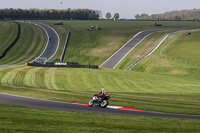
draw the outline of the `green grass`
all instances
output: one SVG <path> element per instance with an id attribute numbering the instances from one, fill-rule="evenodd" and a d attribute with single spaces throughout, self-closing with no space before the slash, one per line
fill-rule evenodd
<path id="1" fill-rule="evenodd" d="M 40 68 L 34 67 L 20 67 L 4 68 L 0 70 L 1 92 L 27 96 L 39 98 L 63 101 L 72 102 L 88 102 L 92 95 L 97 92 L 103 87 L 108 91 L 108 93 L 114 96 L 110 102 L 113 105 L 130 107 L 144 109 L 144 110 L 188 114 L 199 114 L 199 86 L 200 88 L 199 79 L 199 68 L 180 63 L 175 61 L 166 59 L 161 53 L 160 51 L 166 52 L 168 49 L 166 47 L 170 40 L 178 41 L 176 39 L 180 37 L 180 32 L 169 36 L 167 40 L 160 46 L 156 52 L 147 58 L 130 71 L 106 69 L 93 70 L 89 69 Z M 101 36 L 105 39 L 107 38 L 103 35 L 107 33 L 113 33 L 111 35 L 117 38 L 126 38 L 120 34 L 121 32 L 127 36 L 135 31 L 130 29 L 129 27 L 134 26 L 132 27 L 141 26 L 139 30 L 146 28 L 152 28 L 151 26 L 143 27 L 149 22 L 123 22 L 101 21 L 65 21 L 64 25 L 72 30 L 72 38 L 69 47 L 76 48 L 76 47 L 72 45 L 74 34 L 79 31 L 81 36 L 84 31 L 86 36 Z M 146 38 L 143 42 L 134 49 L 119 66 L 120 69 L 124 69 L 136 59 L 131 57 L 138 57 L 143 55 L 153 47 L 164 34 L 155 33 Z M 89 25 L 93 25 L 97 22 L 99 26 L 107 31 L 87 31 L 86 29 Z M 100 64 L 100 60 L 107 57 L 101 57 L 101 59 L 96 59 L 90 55 L 90 57 Z M 85 43 L 81 43 L 84 46 L 90 47 L 87 42 L 90 42 L 86 37 Z M 104 45 L 97 44 L 95 48 L 101 47 L 105 49 L 108 48 Z M 54 26 L 57 31 L 60 31 L 62 26 Z M 77 45 L 84 40 L 84 38 L 80 38 L 76 40 L 80 42 L 75 45 Z M 186 36 L 196 38 L 198 34 L 196 36 L 195 32 L 193 36 Z M 78 58 L 80 54 L 76 54 L 73 58 Z M 54 21 L 48 21 L 48 23 L 52 25 Z M 181 22 L 178 28 L 183 28 Z M 70 54 L 77 51 L 75 50 L 72 52 L 67 52 Z M 174 27 L 170 25 L 164 28 Z M 85 51 L 91 51 L 92 47 Z M 84 63 L 87 59 L 82 59 Z M 192 43 L 199 42 L 197 40 Z M 194 50 L 198 51 L 198 47 Z M 166 67 L 172 65 L 174 67 Z M 88 59 L 89 63 L 92 60 Z M 189 23 L 188 21 L 183 24 Z M 63 37 L 65 32 L 63 31 Z M 130 60 L 127 63 L 126 60 Z M 124 32 L 121 30 L 125 29 Z M 98 40 L 97 38 L 94 42 Z"/>
<path id="2" fill-rule="evenodd" d="M 137 108 L 145 110 L 154 111 L 175 113 L 190 114 L 199 114 L 199 100 L 200 102 L 199 93 L 199 86 L 200 88 L 199 80 L 194 78 L 190 79 L 183 77 L 164 76 L 145 73 L 136 72 L 119 70 L 102 69 L 98 70 L 84 69 L 51 68 L 24 67 L 14 67 L 10 68 L 4 68 L 0 70 L 0 79 L 1 83 L 0 92 L 38 98 L 47 99 L 70 102 L 83 102 L 87 103 L 91 98 L 92 95 L 97 92 L 103 87 L 107 90 L 108 94 L 113 95 L 113 97 L 110 101 L 111 105 Z"/>
<path id="3" fill-rule="evenodd" d="M 34 25 L 29 24 L 25 23 L 20 23 L 21 27 L 21 36 L 18 42 L 12 47 L 5 57 L 0 60 L 0 65 L 6 65 L 19 64 L 23 64 L 26 62 L 32 61 L 33 60 L 42 53 L 46 45 L 47 39 L 46 33 L 40 28 Z"/>
<path id="4" fill-rule="evenodd" d="M 178 38 L 170 43 L 172 43 L 172 45 L 167 47 L 162 53 L 164 55 L 166 55 L 172 58 L 177 58 L 177 60 L 182 60 L 183 62 L 190 63 L 190 61 L 192 65 L 194 65 L 199 64 L 199 66 L 200 66 L 199 61 L 200 63 L 200 53 L 198 51 L 200 48 L 199 41 L 200 43 L 200 37 L 199 39 L 200 32 L 198 31 L 192 31 L 192 35 L 184 35 L 184 33 L 182 32 L 178 34 L 180 34 Z"/>
<path id="5" fill-rule="evenodd" d="M 148 37 L 129 54 L 120 64 L 117 69 L 102 69 L 97 70 L 87 69 L 55 68 L 20 67 L 0 68 L 0 92 L 37 98 L 54 100 L 68 102 L 88 102 L 93 94 L 99 92 L 100 88 L 104 87 L 109 94 L 114 96 L 110 100 L 110 105 L 137 108 L 149 111 L 153 111 L 173 113 L 184 114 L 200 115 L 200 86 L 199 81 L 200 69 L 198 65 L 190 65 L 189 60 L 195 59 L 194 62 L 199 62 L 199 44 L 199 32 L 192 32 L 192 36 L 186 36 L 181 33 L 171 34 L 157 50 L 151 55 L 146 58 L 130 71 L 125 71 L 126 67 L 152 48 L 164 34 L 154 34 Z M 0 116 L 3 121 L 0 125 L 0 130 L 6 132 L 18 131 L 25 132 L 48 132 L 52 131 L 63 132 L 67 131 L 78 132 L 102 132 L 111 131 L 110 127 L 116 132 L 199 132 L 199 120 L 170 119 L 166 118 L 142 117 L 89 113 L 83 113 L 63 111 L 44 110 L 6 105 L 0 105 L 1 111 Z M 71 29 L 72 33 L 65 61 L 79 62 L 81 64 L 93 64 L 100 65 L 111 55 L 130 39 L 133 35 L 142 30 L 157 28 L 150 25 L 150 22 L 102 21 L 64 21 L 64 26 L 54 26 L 55 21 L 41 21 L 54 27 L 60 36 L 61 42 L 58 52 L 53 58 L 60 56 L 65 40 L 67 29 Z M 198 23 L 190 22 L 158 22 L 163 24 L 163 28 L 169 29 L 174 28 L 178 29 L 187 28 L 194 28 L 198 26 Z M 103 30 L 90 32 L 86 30 L 89 26 L 98 24 Z M 33 34 L 29 28 L 26 33 Z M 180 59 L 184 60 L 188 63 L 180 62 Z M 188 53 L 186 58 L 184 52 Z M 176 56 L 177 60 L 171 58 Z M 144 45 L 145 50 L 141 51 Z M 172 41 L 172 45 L 168 44 Z M 184 42 L 192 42 L 189 44 Z M 104 120 L 107 120 L 104 125 Z"/>
<path id="6" fill-rule="evenodd" d="M 140 63 L 131 70 L 133 71 L 137 71 L 149 73 L 160 74 L 168 75 L 181 76 L 187 78 L 185 79 L 192 77 L 196 79 L 200 78 L 199 77 L 199 67 L 200 55 L 198 51 L 200 50 L 199 43 L 199 39 L 200 31 L 192 31 L 192 35 L 190 36 L 184 35 L 184 33 L 182 32 L 175 33 L 170 35 L 162 44 L 152 55 L 147 58 L 146 58 Z M 169 44 L 172 43 L 172 45 Z"/>
<path id="7" fill-rule="evenodd" d="M 78 62 L 81 64 L 100 65 L 109 57 L 129 40 L 137 33 L 143 30 L 152 29 L 170 29 L 174 28 L 178 29 L 189 28 L 197 28 L 198 24 L 194 22 L 158 22 L 164 25 L 161 27 L 156 27 L 151 25 L 152 22 L 146 21 L 102 21 L 64 21 L 64 25 L 54 25 L 55 21 L 42 21 L 42 22 L 52 26 L 57 31 L 60 36 L 60 46 L 56 55 L 52 59 L 57 57 L 59 59 L 66 39 L 67 33 L 66 31 L 71 30 L 71 35 L 65 58 L 65 62 Z M 103 29 L 99 31 L 96 30 L 94 31 L 88 31 L 87 28 L 93 25 L 93 27 L 97 25 Z"/>
<path id="8" fill-rule="evenodd" d="M 159 33 L 155 33 L 150 35 L 145 39 L 130 52 L 117 66 L 116 68 L 120 69 L 124 69 L 125 70 L 129 67 L 136 61 L 142 57 L 154 47 L 166 33 L 164 32 L 157 32 Z"/>
<path id="9" fill-rule="evenodd" d="M 5 133 L 9 132 L 22 132 L 20 133 L 27 132 L 31 133 L 42 132 L 48 133 L 55 132 L 67 132 L 71 133 L 78 132 L 86 133 L 91 132 L 114 132 L 118 133 L 125 132 L 129 133 L 138 132 L 142 133 L 153 132 L 180 132 L 184 133 L 191 132 L 195 133 L 200 131 L 200 126 L 199 128 L 200 120 L 184 119 L 175 119 L 169 118 L 149 117 L 133 116 L 121 115 L 114 115 L 110 114 L 90 113 L 74 112 L 66 111 L 59 111 L 40 109 L 30 108 L 17 106 L 5 105 L 0 104 L 0 131 Z"/>
<path id="10" fill-rule="evenodd" d="M 14 41 L 17 36 L 18 31 L 18 27 L 17 24 L 10 22 L 0 22 L 0 30 L 1 28 L 0 33 L 0 54 L 2 54 L 9 45 Z"/>

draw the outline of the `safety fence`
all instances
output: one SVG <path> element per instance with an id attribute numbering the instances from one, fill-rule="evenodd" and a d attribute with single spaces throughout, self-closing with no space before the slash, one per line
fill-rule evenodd
<path id="1" fill-rule="evenodd" d="M 184 59 L 176 57 L 166 55 L 162 55 L 162 57 L 168 60 L 171 60 L 176 62 L 179 63 L 187 65 L 194 67 L 199 67 L 199 65 L 197 61 L 193 59 L 189 60 Z"/>
<path id="2" fill-rule="evenodd" d="M 86 68 L 95 69 L 99 69 L 99 66 L 93 65 L 79 65 L 79 63 L 70 62 L 64 63 L 53 63 L 47 62 L 46 64 L 42 64 L 35 62 L 31 63 L 26 63 L 27 66 L 43 67 L 56 67 L 71 68 Z"/>
<path id="3" fill-rule="evenodd" d="M 61 56 L 60 61 L 63 62 L 64 60 L 65 55 L 68 43 L 70 35 L 71 34 L 69 30 L 68 33 L 68 35 L 67 36 L 65 45 Z"/>

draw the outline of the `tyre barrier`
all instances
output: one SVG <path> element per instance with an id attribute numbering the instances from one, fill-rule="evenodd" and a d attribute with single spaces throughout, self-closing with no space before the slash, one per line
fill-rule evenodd
<path id="1" fill-rule="evenodd" d="M 16 23 L 18 26 L 18 33 L 16 39 L 10 44 L 12 45 L 9 45 L 7 49 L 0 55 L 0 59 L 2 59 L 4 56 L 5 58 L 5 56 L 10 49 L 16 44 L 20 37 L 21 33 L 21 27 L 19 23 L 17 22 L 13 22 Z"/>
<path id="2" fill-rule="evenodd" d="M 34 63 L 27 63 L 24 65 L 28 66 L 43 67 L 57 67 L 72 68 L 86 68 L 95 69 L 99 69 L 99 66 L 93 65 L 79 65 L 79 63 L 70 62 L 62 63 L 52 63 L 48 62 L 45 64 L 41 64 L 37 62 L 32 62 Z"/>

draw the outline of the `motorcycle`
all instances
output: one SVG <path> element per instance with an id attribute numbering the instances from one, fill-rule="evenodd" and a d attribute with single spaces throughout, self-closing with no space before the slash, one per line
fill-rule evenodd
<path id="1" fill-rule="evenodd" d="M 112 96 L 107 95 L 106 97 L 102 97 L 102 98 L 100 101 L 97 96 L 93 96 L 93 99 L 89 101 L 89 105 L 88 103 L 89 107 L 96 106 L 100 106 L 102 108 L 106 108 L 109 103 L 108 101 Z"/>

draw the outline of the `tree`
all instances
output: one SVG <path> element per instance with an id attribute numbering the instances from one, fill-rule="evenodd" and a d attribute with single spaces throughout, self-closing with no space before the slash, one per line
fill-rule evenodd
<path id="1" fill-rule="evenodd" d="M 141 19 L 146 20 L 150 19 L 149 18 L 149 15 L 147 14 L 141 14 Z"/>
<path id="2" fill-rule="evenodd" d="M 136 18 L 137 20 L 141 18 L 142 17 L 138 14 L 136 14 L 135 16 L 135 20 Z"/>
<path id="3" fill-rule="evenodd" d="M 109 19 L 112 17 L 111 13 L 109 11 L 106 15 L 106 18 Z"/>
<path id="4" fill-rule="evenodd" d="M 115 20 L 119 19 L 120 16 L 119 13 L 115 13 L 114 16 L 114 17 Z"/>

